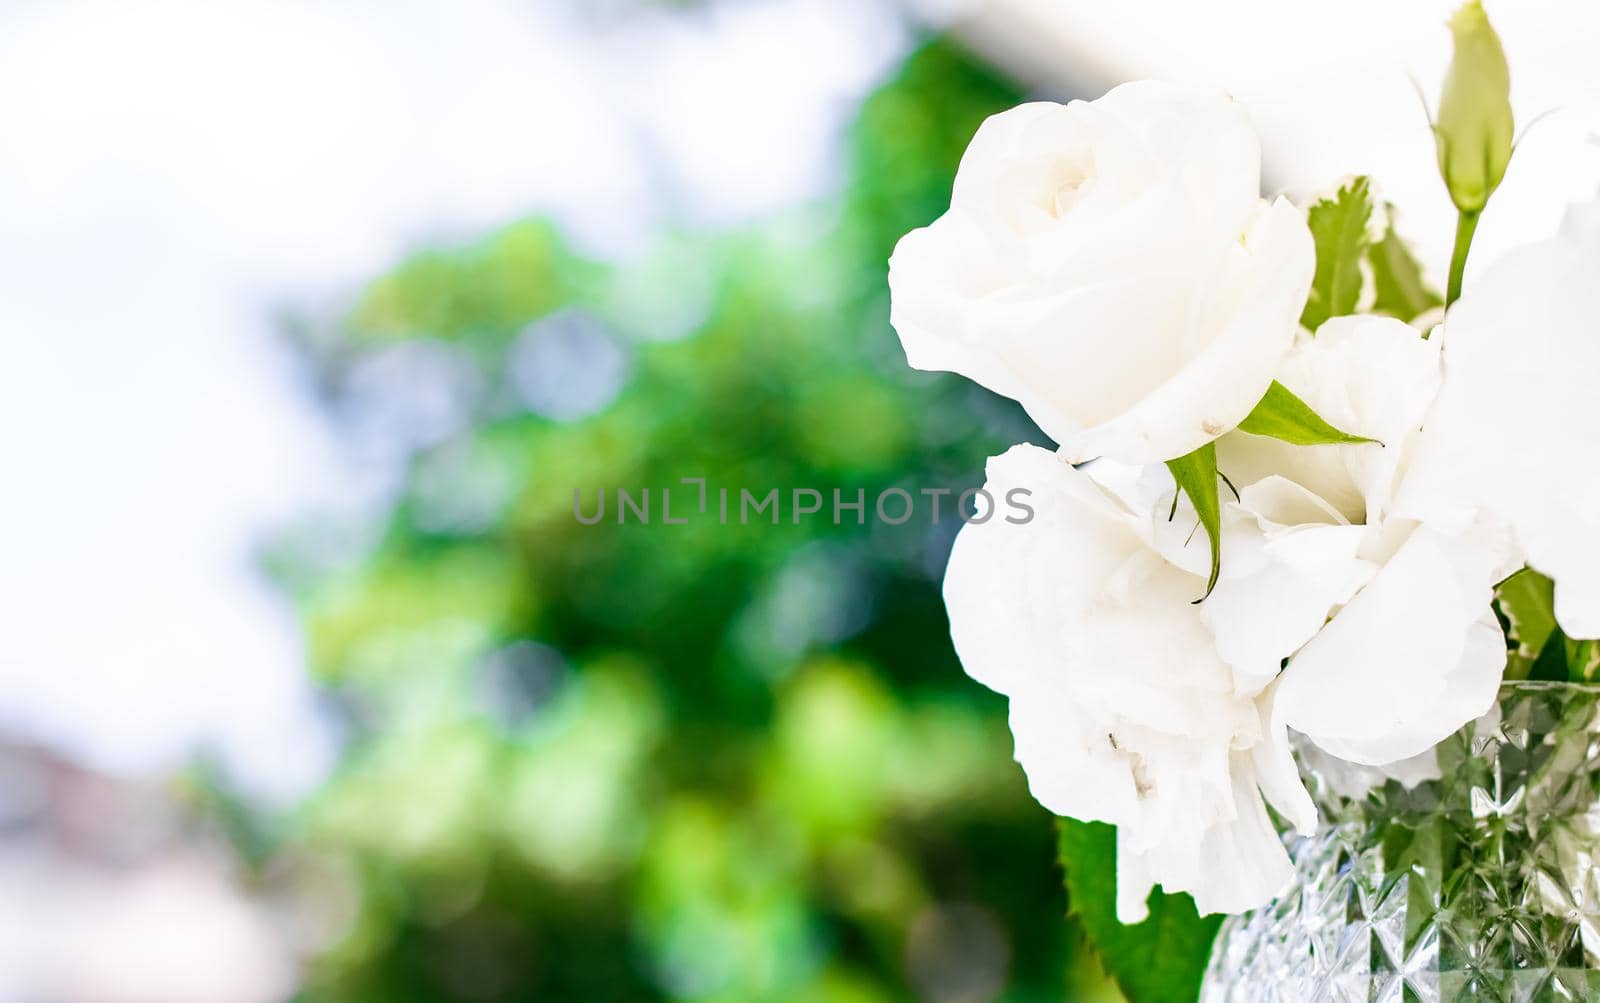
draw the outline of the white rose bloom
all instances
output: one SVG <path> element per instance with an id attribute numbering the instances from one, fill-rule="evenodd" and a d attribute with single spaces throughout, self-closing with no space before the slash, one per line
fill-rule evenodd
<path id="1" fill-rule="evenodd" d="M 1038 447 L 1018 446 L 988 465 L 991 495 L 1026 487 L 1037 515 L 1023 526 L 996 519 L 961 531 L 944 583 L 955 646 L 970 675 L 1009 697 L 1016 752 L 1036 797 L 1053 812 L 1119 826 L 1119 915 L 1136 921 L 1151 884 L 1192 893 L 1201 912 L 1245 910 L 1270 900 L 1289 876 L 1289 862 L 1263 807 L 1268 801 L 1303 832 L 1317 819 L 1289 753 L 1287 730 L 1301 732 L 1328 753 L 1394 776 L 1423 775 L 1426 763 L 1390 764 L 1420 755 L 1492 704 L 1506 653 L 1490 604 L 1492 582 L 1516 561 L 1502 537 L 1481 521 L 1438 529 L 1401 512 L 1396 498 L 1440 382 L 1438 348 L 1398 320 L 1339 318 L 1299 341 L 1277 378 L 1335 425 L 1385 445 L 1298 447 L 1236 431 L 1218 441 L 1219 466 L 1241 490 L 1224 512 L 1222 578 L 1201 605 L 1210 552 L 1187 503 L 1171 516 L 1173 487 L 1162 467 L 1136 472 L 1103 461 L 1080 471 Z"/>
<path id="2" fill-rule="evenodd" d="M 1600 638 L 1600 384 L 1600 201 L 1571 210 L 1558 237 L 1512 251 L 1471 284 L 1447 315 L 1442 330 L 1446 385 L 1429 420 L 1410 494 L 1414 504 L 1438 521 L 1464 522 L 1483 509 L 1509 523 L 1528 564 L 1555 580 L 1555 616 L 1568 637 Z"/>
<path id="3" fill-rule="evenodd" d="M 1314 268 L 1314 244 L 1300 212 L 1287 202 L 1259 199 L 1259 144 L 1244 110 L 1220 92 L 1190 90 L 1152 81 L 1120 85 L 1095 102 L 1029 103 L 992 117 L 978 131 L 961 161 L 947 214 L 902 238 L 890 261 L 891 318 L 913 367 L 956 372 L 1019 402 L 1074 462 L 1104 455 L 1126 463 L 1154 463 L 1187 454 L 1237 425 L 1261 398 L 1293 340 Z"/>
<path id="4" fill-rule="evenodd" d="M 1273 634 L 1281 649 L 1291 622 L 1301 626 L 1300 646 L 1278 684 L 1277 721 L 1305 734 L 1327 752 L 1362 765 L 1380 765 L 1422 754 L 1492 704 L 1504 668 L 1506 644 L 1491 607 L 1493 585 L 1519 563 L 1502 528 L 1488 520 L 1427 523 L 1401 499 L 1422 443 L 1419 432 L 1442 383 L 1438 345 L 1399 321 L 1381 317 L 1336 317 L 1299 342 L 1277 378 L 1334 426 L 1383 444 L 1303 446 L 1236 432 L 1218 441 L 1218 465 L 1239 487 L 1244 501 L 1233 507 L 1257 518 L 1270 552 L 1291 539 L 1317 562 L 1301 575 L 1361 584 L 1327 625 L 1305 630 L 1321 597 L 1292 592 L 1243 567 L 1219 584 L 1207 617 L 1225 653 L 1262 634 Z M 1274 648 L 1257 646 L 1254 663 L 1235 662 L 1240 672 L 1261 674 Z M 1357 527 L 1352 564 L 1347 549 Z M 1230 556 L 1225 533 L 1225 575 Z"/>
<path id="5" fill-rule="evenodd" d="M 988 462 L 988 490 L 997 497 L 1014 488 L 1027 488 L 1035 516 L 1023 525 L 996 518 L 963 528 L 953 549 L 944 584 L 955 647 L 970 675 L 1011 699 L 1010 719 L 1017 752 L 1035 798 L 1055 813 L 1118 825 L 1118 914 L 1128 923 L 1142 919 L 1151 885 L 1192 892 L 1202 912 L 1243 910 L 1271 898 L 1292 876 L 1291 865 L 1263 805 L 1262 773 L 1279 809 L 1307 826 L 1315 816 L 1295 774 L 1285 735 L 1267 728 L 1270 699 L 1240 694 L 1192 601 L 1204 588 L 1205 577 L 1169 563 L 1154 546 L 1151 513 L 1134 511 L 1116 496 L 1045 449 L 1023 444 Z"/>
<path id="6" fill-rule="evenodd" d="M 1277 378 L 1333 425 L 1381 444 L 1300 446 L 1235 431 L 1217 441 L 1218 467 L 1239 488 L 1240 500 L 1224 505 L 1222 578 L 1200 612 L 1243 692 L 1254 692 L 1278 676 L 1274 722 L 1307 735 L 1325 751 L 1361 765 L 1380 766 L 1420 755 L 1491 705 L 1504 669 L 1506 646 L 1491 606 L 1493 584 L 1516 568 L 1520 559 L 1502 526 L 1490 519 L 1425 520 L 1406 501 L 1413 462 L 1425 446 L 1420 431 L 1443 384 L 1438 345 L 1393 318 L 1334 317 L 1313 336 L 1302 335 Z M 1157 540 L 1169 560 L 1201 574 L 1210 564 L 1205 541 L 1192 533 L 1193 515 L 1157 526 Z M 1279 677 L 1280 660 L 1292 654 L 1287 670 Z"/>

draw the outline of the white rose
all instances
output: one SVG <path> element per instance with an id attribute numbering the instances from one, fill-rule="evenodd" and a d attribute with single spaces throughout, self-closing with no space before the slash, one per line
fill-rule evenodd
<path id="1" fill-rule="evenodd" d="M 1118 913 L 1127 923 L 1141 920 L 1151 885 L 1192 892 L 1202 912 L 1244 910 L 1273 897 L 1293 875 L 1288 858 L 1265 809 L 1261 788 L 1274 795 L 1274 806 L 1308 826 L 1316 817 L 1292 767 L 1285 734 L 1269 730 L 1270 695 L 1242 695 L 1192 602 L 1206 579 L 1166 561 L 1153 543 L 1151 512 L 1138 510 L 1057 456 L 1036 446 L 1019 445 L 988 463 L 988 490 L 1028 489 L 1035 517 L 1021 525 L 995 519 L 965 527 L 957 538 L 946 575 L 945 592 L 955 647 L 970 675 L 1008 697 L 1016 752 L 1036 799 L 1055 813 L 1118 826 Z"/>
<path id="2" fill-rule="evenodd" d="M 1157 462 L 1185 455 L 1238 424 L 1260 400 L 1293 340 L 1314 267 L 1313 241 L 1299 211 L 1283 200 L 1269 204 L 1259 198 L 1259 144 L 1243 109 L 1221 93 L 1143 81 L 1120 86 L 1095 102 L 1029 103 L 993 117 L 979 129 L 960 164 L 947 214 L 902 238 L 890 261 L 891 318 L 913 367 L 956 372 L 1019 402 L 1074 462 L 1103 455 L 1128 463 Z"/>
<path id="3" fill-rule="evenodd" d="M 1492 608 L 1493 585 L 1520 562 L 1502 526 L 1492 520 L 1432 522 L 1406 500 L 1412 465 L 1423 446 L 1420 431 L 1443 384 L 1438 344 L 1393 318 L 1336 317 L 1299 342 L 1276 378 L 1336 426 L 1383 444 L 1297 446 L 1237 431 L 1217 441 L 1218 467 L 1238 486 L 1243 500 L 1230 506 L 1230 528 L 1248 516 L 1247 533 L 1224 529 L 1224 579 L 1202 608 L 1223 652 L 1246 680 L 1259 679 L 1280 656 L 1293 654 L 1277 685 L 1276 721 L 1308 736 L 1325 751 L 1358 764 L 1377 766 L 1420 755 L 1492 705 L 1503 672 L 1507 648 Z M 1337 588 L 1295 590 L 1283 580 L 1290 571 L 1301 581 L 1359 585 L 1346 596 L 1317 609 Z M 1258 573 L 1248 565 L 1229 569 L 1233 554 L 1258 550 L 1277 558 Z M 1191 566 L 1209 559 L 1206 551 L 1190 542 L 1185 550 Z"/>
<path id="4" fill-rule="evenodd" d="M 1555 580 L 1555 616 L 1568 637 L 1600 638 L 1600 374 L 1600 202 L 1572 208 L 1558 237 L 1512 251 L 1471 284 L 1447 314 L 1442 330 L 1446 383 L 1427 425 L 1410 492 L 1412 503 L 1439 520 L 1465 522 L 1482 510 L 1508 522 L 1529 565 Z"/>

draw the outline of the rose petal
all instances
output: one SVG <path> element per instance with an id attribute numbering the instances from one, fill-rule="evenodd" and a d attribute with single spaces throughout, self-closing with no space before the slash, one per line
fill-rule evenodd
<path id="1" fill-rule="evenodd" d="M 1511 252 L 1472 282 L 1448 314 L 1442 330 L 1446 382 L 1428 422 L 1404 499 L 1410 509 L 1435 521 L 1465 523 L 1482 507 L 1509 522 L 1528 563 L 1556 581 L 1556 617 L 1570 637 L 1600 638 L 1600 462 L 1600 396 L 1594 389 L 1600 363 L 1600 225 L 1599 206 L 1575 208 L 1559 237 Z"/>
<path id="2" fill-rule="evenodd" d="M 1494 701 L 1506 659 L 1505 641 L 1491 609 L 1492 579 L 1472 534 L 1451 538 L 1425 527 L 1417 529 L 1372 581 L 1290 662 L 1278 685 L 1274 719 L 1304 734 L 1331 754 L 1364 765 L 1387 763 L 1420 754 L 1481 713 Z"/>

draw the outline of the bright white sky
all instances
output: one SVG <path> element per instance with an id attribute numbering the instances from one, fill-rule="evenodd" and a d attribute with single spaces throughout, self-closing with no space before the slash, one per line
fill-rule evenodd
<path id="1" fill-rule="evenodd" d="M 265 529 L 312 506 L 360 509 L 382 485 L 338 452 L 274 341 L 270 309 L 336 300 L 422 241 L 466 236 L 533 210 L 557 212 L 592 249 L 625 254 L 664 221 L 707 225 L 742 220 L 828 189 L 835 177 L 838 127 L 905 49 L 906 34 L 880 1 L 752 0 L 680 20 L 637 12 L 590 31 L 572 20 L 595 3 L 381 0 L 84 0 L 66 5 L 0 0 L 0 432 L 5 462 L 0 504 L 0 723 L 113 768 L 168 768 L 199 741 L 219 742 L 239 771 L 263 791 L 291 792 L 319 774 L 329 753 L 309 704 L 292 611 L 256 576 L 251 554 Z M 1347 171 L 1371 171 L 1406 212 L 1405 225 L 1441 258 L 1451 227 L 1408 71 L 1432 86 L 1447 54 L 1443 3 L 1142 0 L 1141 4 L 1061 0 L 937 0 L 944 14 L 973 18 L 1044 73 L 1092 91 L 1134 75 L 1220 82 L 1250 103 L 1265 134 L 1271 181 L 1311 190 Z M 1594 191 L 1600 162 L 1581 142 L 1600 94 L 1600 5 L 1490 2 L 1511 53 L 1519 115 L 1567 107 L 1534 131 L 1480 232 L 1479 266 L 1496 246 L 1548 233 L 1566 199 Z"/>
<path id="2" fill-rule="evenodd" d="M 492 228 L 531 210 L 556 210 L 593 249 L 626 252 L 667 218 L 715 224 L 749 217 L 830 187 L 838 126 L 904 47 L 897 20 L 862 0 L 784 0 L 679 21 L 638 13 L 582 38 L 571 18 L 590 3 L 92 1 L 0 4 L 0 424 L 6 466 L 0 501 L 0 723 L 111 767 L 136 770 L 168 768 L 198 742 L 216 742 L 254 786 L 287 794 L 319 774 L 329 751 L 309 705 L 292 611 L 256 576 L 252 554 L 265 529 L 310 507 L 370 503 L 374 485 L 337 452 L 274 340 L 269 310 L 351 291 L 419 242 Z"/>

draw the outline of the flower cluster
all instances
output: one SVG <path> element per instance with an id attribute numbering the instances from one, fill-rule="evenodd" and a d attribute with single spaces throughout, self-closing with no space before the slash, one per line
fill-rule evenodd
<path id="1" fill-rule="evenodd" d="M 1019 444 L 987 464 L 988 492 L 1031 491 L 1032 521 L 965 526 L 951 554 L 944 590 L 956 649 L 971 676 L 1008 697 L 1017 755 L 1037 799 L 1055 813 L 1117 826 L 1119 915 L 1137 921 L 1153 886 L 1192 893 L 1201 912 L 1242 911 L 1272 899 L 1292 874 L 1272 813 L 1304 832 L 1318 823 L 1291 752 L 1291 733 L 1323 755 L 1409 781 L 1428 775 L 1432 746 L 1492 706 L 1509 657 L 1495 589 L 1525 566 L 1554 579 L 1554 617 L 1566 638 L 1600 637 L 1600 321 L 1600 204 L 1573 210 L 1560 236 L 1514 253 L 1484 273 L 1457 303 L 1412 322 L 1351 308 L 1307 310 L 1319 253 L 1303 209 L 1259 197 L 1259 145 L 1244 109 L 1222 94 L 1141 81 L 1092 102 L 1026 104 L 986 121 L 961 162 L 948 214 L 903 238 L 890 261 L 893 322 L 913 367 L 957 372 L 1021 403 L 1060 450 Z"/>

